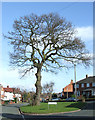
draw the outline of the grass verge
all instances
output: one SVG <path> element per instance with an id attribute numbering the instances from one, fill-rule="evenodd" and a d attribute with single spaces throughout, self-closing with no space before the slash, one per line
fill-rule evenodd
<path id="1" fill-rule="evenodd" d="M 27 105 L 29 106 L 24 106 L 20 107 L 20 110 L 25 113 L 38 114 L 45 114 L 52 113 L 65 112 L 78 110 L 85 106 L 86 103 L 80 102 L 58 102 L 57 105 L 49 105 L 49 110 L 48 107 L 48 103 L 41 103 L 40 106 L 33 106 Z"/>

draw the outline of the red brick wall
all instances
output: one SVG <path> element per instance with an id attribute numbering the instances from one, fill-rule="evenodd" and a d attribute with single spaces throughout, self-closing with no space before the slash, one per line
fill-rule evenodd
<path id="1" fill-rule="evenodd" d="M 63 91 L 64 92 L 68 92 L 66 91 L 70 92 L 73 92 L 73 81 L 71 81 L 71 83 L 64 88 Z M 68 90 L 67 91 L 67 89 L 68 89 Z"/>

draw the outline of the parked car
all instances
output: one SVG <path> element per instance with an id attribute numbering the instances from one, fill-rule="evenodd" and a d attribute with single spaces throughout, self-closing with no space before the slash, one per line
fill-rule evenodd
<path id="1" fill-rule="evenodd" d="M 75 102 L 79 100 L 75 98 L 67 98 L 66 101 L 69 102 L 67 101 L 71 102 Z"/>
<path id="2" fill-rule="evenodd" d="M 41 98 L 40 102 L 45 102 L 45 99 L 43 98 Z"/>
<path id="3" fill-rule="evenodd" d="M 52 101 L 60 101 L 60 98 L 53 98 Z"/>

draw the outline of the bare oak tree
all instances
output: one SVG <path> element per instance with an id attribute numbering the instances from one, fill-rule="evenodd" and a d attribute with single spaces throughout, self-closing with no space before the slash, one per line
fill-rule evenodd
<path id="1" fill-rule="evenodd" d="M 68 22 L 63 18 L 62 18 L 57 14 L 49 13 L 51 14 L 44 14 L 40 16 L 38 16 L 34 14 L 32 14 L 28 16 L 21 17 L 17 20 L 15 20 L 13 26 L 13 30 L 6 36 L 5 37 L 9 39 L 10 39 L 10 43 L 13 47 L 13 52 L 10 53 L 10 63 L 13 67 L 18 68 L 16 67 L 23 69 L 23 76 L 27 73 L 35 68 L 36 68 L 37 71 L 35 75 L 37 79 L 35 84 L 36 88 L 36 92 L 34 105 L 39 105 L 40 103 L 40 96 L 42 88 L 41 85 L 41 72 L 42 70 L 51 71 L 53 72 L 55 70 L 63 67 L 67 67 L 67 62 L 69 63 L 73 63 L 75 59 L 76 61 L 77 62 L 82 61 L 80 62 L 86 65 L 89 65 L 89 62 L 90 58 L 85 54 L 88 54 L 87 50 L 85 48 L 85 44 L 78 38 L 74 37 L 75 31 L 74 27 L 73 26 L 70 22 Z"/>
<path id="2" fill-rule="evenodd" d="M 47 93 L 48 96 L 49 94 L 49 100 L 51 100 L 52 96 L 53 89 L 54 85 L 54 82 L 49 82 L 51 83 L 47 83 L 43 85 L 42 90 L 43 88 L 43 93 Z"/>

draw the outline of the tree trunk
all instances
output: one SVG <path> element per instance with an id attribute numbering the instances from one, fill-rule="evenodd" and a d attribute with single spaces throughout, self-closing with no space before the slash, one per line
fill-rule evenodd
<path id="1" fill-rule="evenodd" d="M 49 93 L 49 100 L 50 102 L 52 98 L 52 94 L 50 93 Z"/>
<path id="2" fill-rule="evenodd" d="M 41 68 L 37 68 L 37 73 L 35 74 L 37 79 L 36 82 L 35 87 L 36 85 L 36 90 L 35 97 L 33 103 L 33 105 L 40 105 L 40 97 L 42 88 L 41 85 Z"/>

